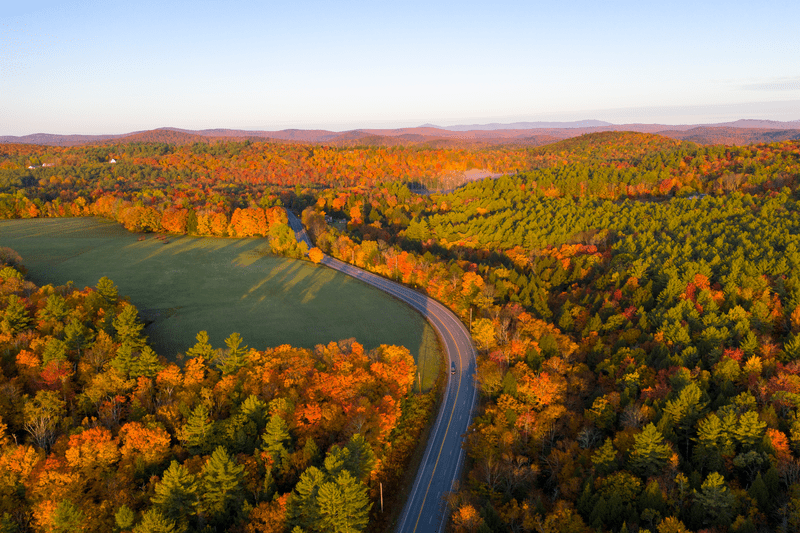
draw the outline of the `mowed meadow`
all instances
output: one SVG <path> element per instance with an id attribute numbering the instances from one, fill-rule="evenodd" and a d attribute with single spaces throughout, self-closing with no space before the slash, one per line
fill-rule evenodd
<path id="1" fill-rule="evenodd" d="M 418 363 L 424 389 L 432 385 L 438 371 L 439 353 L 435 332 L 420 315 L 383 292 L 320 265 L 271 255 L 268 240 L 256 238 L 242 239 L 167 235 L 163 240 L 153 234 L 141 235 L 128 232 L 119 224 L 96 218 L 65 218 L 61 219 L 29 219 L 0 221 L 0 246 L 13 248 L 21 255 L 30 280 L 38 284 L 63 285 L 70 281 L 77 287 L 92 286 L 103 276 L 109 277 L 139 310 L 140 316 L 147 324 L 145 331 L 154 350 L 172 360 L 180 359 L 180 354 L 193 345 L 198 331 L 207 330 L 213 348 L 224 348 L 224 338 L 237 331 L 249 347 L 260 349 L 286 344 L 308 348 L 342 339 L 354 338 L 368 350 L 383 344 L 404 345 L 411 351 Z"/>

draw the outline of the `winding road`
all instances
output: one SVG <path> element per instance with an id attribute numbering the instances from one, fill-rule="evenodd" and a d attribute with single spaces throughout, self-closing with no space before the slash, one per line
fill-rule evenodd
<path id="1" fill-rule="evenodd" d="M 437 331 L 446 351 L 449 362 L 455 364 L 456 374 L 450 374 L 442 403 L 428 440 L 424 456 L 399 521 L 397 532 L 402 533 L 430 533 L 443 531 L 449 513 L 443 496 L 452 490 L 454 482 L 459 478 L 463 462 L 462 439 L 471 421 L 477 395 L 473 378 L 475 374 L 476 356 L 469 333 L 462 323 L 448 308 L 436 301 L 409 288 L 325 255 L 320 263 L 376 287 L 406 303 L 421 313 Z M 287 209 L 289 222 L 299 241 L 305 241 L 310 250 L 313 245 L 298 218 Z"/>

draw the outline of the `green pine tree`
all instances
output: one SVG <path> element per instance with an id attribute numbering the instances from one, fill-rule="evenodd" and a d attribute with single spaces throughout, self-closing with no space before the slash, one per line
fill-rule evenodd
<path id="1" fill-rule="evenodd" d="M 724 464 L 723 456 L 732 454 L 734 450 L 734 437 L 731 424 L 735 425 L 735 416 L 728 415 L 726 424 L 725 418 L 721 419 L 716 413 L 712 413 L 699 422 L 697 428 L 697 444 L 694 450 L 693 459 L 697 467 L 702 470 L 719 471 L 723 468 Z"/>
<path id="2" fill-rule="evenodd" d="M 246 357 L 248 350 L 247 346 L 241 347 L 242 339 L 239 333 L 234 332 L 224 341 L 228 349 L 220 351 L 217 356 L 216 365 L 222 371 L 223 375 L 227 375 L 236 372 L 246 364 Z"/>
<path id="3" fill-rule="evenodd" d="M 144 346 L 137 357 L 132 362 L 130 368 L 130 374 L 132 378 L 143 376 L 144 377 L 153 377 L 164 367 L 159 360 L 158 355 L 148 346 Z"/>
<path id="4" fill-rule="evenodd" d="M 6 300 L 6 308 L 3 312 L 0 322 L 0 330 L 4 333 L 14 334 L 27 329 L 31 319 L 23 302 L 16 294 L 10 294 Z"/>
<path id="5" fill-rule="evenodd" d="M 699 492 L 695 490 L 695 496 L 696 500 L 704 514 L 704 524 L 713 525 L 725 526 L 729 525 L 735 514 L 735 510 L 736 498 L 727 486 L 723 477 L 718 472 L 712 472 L 703 483 Z"/>
<path id="6" fill-rule="evenodd" d="M 634 444 L 630 459 L 630 464 L 633 470 L 640 475 L 647 477 L 654 475 L 661 471 L 666 464 L 671 455 L 671 451 L 668 445 L 663 443 L 664 439 L 662 435 L 651 422 L 639 434 L 634 437 Z"/>
<path id="7" fill-rule="evenodd" d="M 743 450 L 750 450 L 762 442 L 767 424 L 759 419 L 759 414 L 755 411 L 749 411 L 741 415 L 735 431 L 735 438 L 741 445 Z"/>
<path id="8" fill-rule="evenodd" d="M 756 501 L 761 512 L 768 513 L 772 508 L 772 504 L 769 493 L 760 473 L 759 472 L 748 490 L 748 494 Z"/>
<path id="9" fill-rule="evenodd" d="M 132 305 L 126 305 L 123 309 L 114 319 L 112 324 L 116 333 L 116 339 L 118 343 L 130 345 L 134 349 L 139 349 L 145 345 L 145 341 L 142 332 L 144 324 L 139 321 L 137 309 Z"/>
<path id="10" fill-rule="evenodd" d="M 118 298 L 118 289 L 110 279 L 104 276 L 98 282 L 96 286 L 97 291 L 104 300 L 107 306 L 112 306 L 116 305 Z"/>
<path id="11" fill-rule="evenodd" d="M 45 366 L 51 361 L 59 361 L 66 360 L 67 356 L 67 346 L 65 342 L 55 338 L 50 338 L 46 343 L 42 355 L 42 365 Z"/>
<path id="12" fill-rule="evenodd" d="M 198 491 L 199 485 L 195 476 L 191 474 L 186 467 L 173 460 L 154 489 L 155 493 L 151 500 L 157 510 L 165 517 L 185 526 L 187 526 L 191 516 L 195 515 L 198 502 Z"/>
<path id="13" fill-rule="evenodd" d="M 141 522 L 133 529 L 133 533 L 180 533 L 174 521 L 162 515 L 157 509 L 153 508 L 145 512 L 142 516 Z"/>
<path id="14" fill-rule="evenodd" d="M 238 464 L 234 458 L 230 457 L 224 447 L 219 446 L 214 451 L 203 468 L 201 505 L 205 513 L 214 521 L 224 524 L 236 510 L 240 509 L 244 496 L 242 484 L 244 477 L 244 466 Z"/>
<path id="15" fill-rule="evenodd" d="M 64 298 L 60 295 L 55 293 L 48 296 L 45 306 L 37 314 L 37 319 L 43 321 L 61 322 L 68 315 L 69 311 Z"/>
<path id="16" fill-rule="evenodd" d="M 366 486 L 351 475 L 347 469 L 340 471 L 334 480 L 324 483 L 320 486 L 317 501 L 320 516 L 319 531 L 324 531 L 338 533 L 357 533 L 365 529 L 369 519 L 369 512 L 372 506 L 369 500 Z"/>
<path id="17" fill-rule="evenodd" d="M 232 415 L 226 419 L 218 422 L 218 430 L 220 442 L 224 442 L 227 448 L 233 453 L 241 453 L 252 454 L 257 446 L 259 433 L 255 423 L 246 416 L 240 412 Z"/>
<path id="18" fill-rule="evenodd" d="M 241 413 L 254 422 L 259 432 L 264 429 L 266 422 L 267 404 L 256 396 L 251 394 L 242 403 L 240 407 Z"/>
<path id="19" fill-rule="evenodd" d="M 76 317 L 72 317 L 65 327 L 64 330 L 64 340 L 69 350 L 77 351 L 80 357 L 82 351 L 93 339 L 93 332 L 88 328 Z"/>
<path id="20" fill-rule="evenodd" d="M 616 470 L 617 466 L 617 452 L 611 439 L 607 438 L 604 443 L 591 457 L 592 462 L 600 475 L 607 475 Z"/>
<path id="21" fill-rule="evenodd" d="M 214 433 L 214 423 L 211 419 L 208 409 L 204 404 L 199 404 L 192 412 L 188 419 L 186 424 L 179 430 L 178 435 L 179 439 L 183 442 L 188 451 L 193 454 L 202 454 L 210 452 L 214 447 L 213 437 Z"/>
<path id="22" fill-rule="evenodd" d="M 345 463 L 345 467 L 352 475 L 357 480 L 362 482 L 366 480 L 375 464 L 376 458 L 373 450 L 371 446 L 361 434 L 354 434 L 347 443 L 346 448 L 349 452 L 348 458 Z"/>
<path id="23" fill-rule="evenodd" d="M 740 347 L 744 353 L 748 356 L 752 356 L 755 352 L 758 347 L 758 339 L 753 331 L 748 331 L 746 336 L 743 337 L 740 344 Z"/>
<path id="24" fill-rule="evenodd" d="M 325 473 L 312 465 L 304 471 L 289 498 L 287 502 L 287 523 L 291 526 L 297 526 L 308 532 L 317 532 L 320 518 L 317 503 L 317 497 L 320 486 L 325 482 Z"/>
<path id="25" fill-rule="evenodd" d="M 277 465 L 287 454 L 286 444 L 289 444 L 291 439 L 286 422 L 278 414 L 272 414 L 262 436 L 262 449 L 270 453 Z"/>
<path id="26" fill-rule="evenodd" d="M 707 404 L 702 399 L 702 391 L 693 381 L 683 388 L 677 398 L 667 402 L 664 408 L 664 412 L 668 415 L 677 429 L 679 434 L 683 436 L 686 448 L 685 452 L 688 457 L 690 435 L 695 424 L 702 414 Z"/>
<path id="27" fill-rule="evenodd" d="M 135 522 L 136 517 L 136 513 L 126 505 L 122 505 L 115 514 L 115 518 L 116 530 L 119 531 L 131 530 Z"/>
<path id="28" fill-rule="evenodd" d="M 115 357 L 111 360 L 110 364 L 124 379 L 128 379 L 129 377 L 134 360 L 133 348 L 131 345 L 123 343 L 117 350 Z"/>
<path id="29" fill-rule="evenodd" d="M 346 469 L 346 465 L 349 459 L 350 451 L 346 448 L 341 448 L 336 445 L 331 447 L 324 460 L 324 467 L 328 477 L 335 477 L 342 471 Z"/>
<path id="30" fill-rule="evenodd" d="M 62 500 L 56 508 L 53 514 L 53 531 L 56 533 L 78 533 L 84 530 L 84 521 L 85 517 L 84 513 L 69 500 Z"/>
<path id="31" fill-rule="evenodd" d="M 207 331 L 201 331 L 196 335 L 197 343 L 186 352 L 186 356 L 190 358 L 202 357 L 207 361 L 211 361 L 213 354 L 213 349 L 209 342 L 209 337 Z"/>

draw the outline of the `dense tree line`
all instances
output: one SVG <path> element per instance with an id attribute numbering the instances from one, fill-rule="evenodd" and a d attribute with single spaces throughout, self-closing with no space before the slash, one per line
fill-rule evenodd
<path id="1" fill-rule="evenodd" d="M 386 519 L 374 507 L 380 482 L 390 491 L 398 485 L 433 404 L 431 395 L 411 395 L 416 373 L 413 358 L 405 347 L 382 346 L 368 353 L 351 339 L 310 350 L 284 346 L 264 351 L 249 350 L 237 333 L 230 334 L 223 347 L 211 347 L 206 333 L 200 331 L 181 368 L 154 353 L 148 346 L 137 311 L 106 277 L 90 288 L 36 286 L 24 278 L 20 258 L 10 249 L 0 249 L 0 484 L 0 518 L 4 531 L 288 531 L 364 531 L 372 516 L 375 525 Z"/>
<path id="2" fill-rule="evenodd" d="M 704 190 L 680 182 L 632 200 L 628 194 L 610 200 L 604 192 L 582 195 L 541 194 L 534 185 L 541 172 L 476 182 L 444 196 L 405 201 L 405 215 L 415 213 L 403 230 L 386 234 L 400 249 L 371 236 L 376 225 L 351 216 L 348 236 L 322 223 L 318 205 L 303 217 L 316 232 L 318 245 L 338 257 L 416 286 L 452 306 L 470 324 L 480 355 L 478 377 L 484 400 L 467 444 L 471 461 L 465 486 L 451 497 L 456 531 L 722 531 L 795 530 L 800 524 L 798 457 L 800 451 L 795 382 L 800 330 L 800 262 L 797 220 L 797 145 L 788 143 L 755 149 L 703 148 L 703 157 L 731 159 L 759 155 L 766 166 L 754 168 L 750 177 L 719 188 L 711 179 Z M 373 207 L 382 206 L 380 191 L 371 193 Z"/>
<path id="3" fill-rule="evenodd" d="M 139 230 L 170 231 L 171 219 L 186 216 L 185 231 L 201 233 L 207 227 L 229 235 L 270 235 L 276 205 L 300 209 L 317 247 L 309 256 L 318 261 L 320 251 L 423 290 L 451 307 L 469 325 L 480 352 L 477 376 L 483 399 L 467 443 L 467 473 L 460 490 L 451 495 L 452 527 L 458 531 L 792 531 L 800 528 L 800 380 L 800 263 L 797 214 L 800 143 L 786 142 L 744 147 L 694 145 L 647 134 L 603 133 L 532 149 L 432 151 L 426 148 L 341 148 L 233 143 L 181 147 L 149 144 L 81 152 L 70 149 L 7 149 L 0 210 L 5 217 L 102 214 Z M 294 470 L 295 503 L 345 482 L 341 470 L 320 453 L 313 469 Z M 504 171 L 507 176 L 468 183 L 448 194 L 414 194 L 441 172 L 478 167 Z M 312 529 L 326 523 L 321 506 L 271 508 L 249 495 L 243 499 L 268 516 L 282 513 L 283 522 Z M 123 350 L 115 372 L 139 373 L 142 349 Z M 20 166 L 35 155 L 41 161 L 54 155 L 75 165 L 29 170 Z M 211 368 L 224 377 L 248 372 L 235 356 Z M 185 453 L 212 462 L 214 439 L 201 451 L 174 433 Z M 3 324 L 28 326 L 18 303 L 10 303 Z M 178 528 L 211 524 L 211 511 L 194 511 Z M 205 463 L 189 460 L 189 483 L 203 484 Z M 350 444 L 345 437 L 326 442 L 313 434 L 318 449 L 343 450 Z M 150 508 L 140 502 L 131 515 L 143 520 Z M 119 157 L 118 167 L 96 162 L 111 156 Z M 187 424 L 198 404 L 180 412 Z M 78 506 L 58 512 L 70 517 L 82 509 Z M 169 479 L 186 477 L 176 466 Z M 338 349 L 352 358 L 352 347 Z"/>
<path id="4" fill-rule="evenodd" d="M 100 184 L 113 188 L 115 180 L 124 179 L 126 187 L 168 189 L 174 186 L 213 187 L 223 184 L 263 190 L 264 185 L 283 187 L 318 185 L 343 187 L 350 186 L 372 187 L 388 181 L 401 180 L 418 181 L 434 188 L 447 173 L 478 168 L 501 172 L 528 167 L 529 154 L 526 150 L 509 148 L 475 149 L 442 149 L 423 147 L 331 147 L 299 144 L 298 143 L 240 142 L 199 143 L 180 147 L 161 143 L 133 143 L 121 145 L 96 147 L 46 147 L 27 145 L 0 145 L 0 186 L 32 175 L 43 188 L 55 182 L 79 187 Z"/>

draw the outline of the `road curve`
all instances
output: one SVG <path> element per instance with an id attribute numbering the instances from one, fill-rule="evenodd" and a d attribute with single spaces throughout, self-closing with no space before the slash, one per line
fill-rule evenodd
<path id="1" fill-rule="evenodd" d="M 462 323 L 448 308 L 436 301 L 409 288 L 325 255 L 320 263 L 374 286 L 403 301 L 422 314 L 436 330 L 443 344 L 449 361 L 455 364 L 456 374 L 450 374 L 441 405 L 430 434 L 421 464 L 399 521 L 397 532 L 402 533 L 430 533 L 443 531 L 448 513 L 443 496 L 451 490 L 455 481 L 459 478 L 463 462 L 462 439 L 471 421 L 477 395 L 473 378 L 476 368 L 476 355 L 469 333 Z M 309 248 L 313 246 L 301 223 L 294 214 L 287 210 L 289 222 L 299 241 L 305 241 Z"/>

